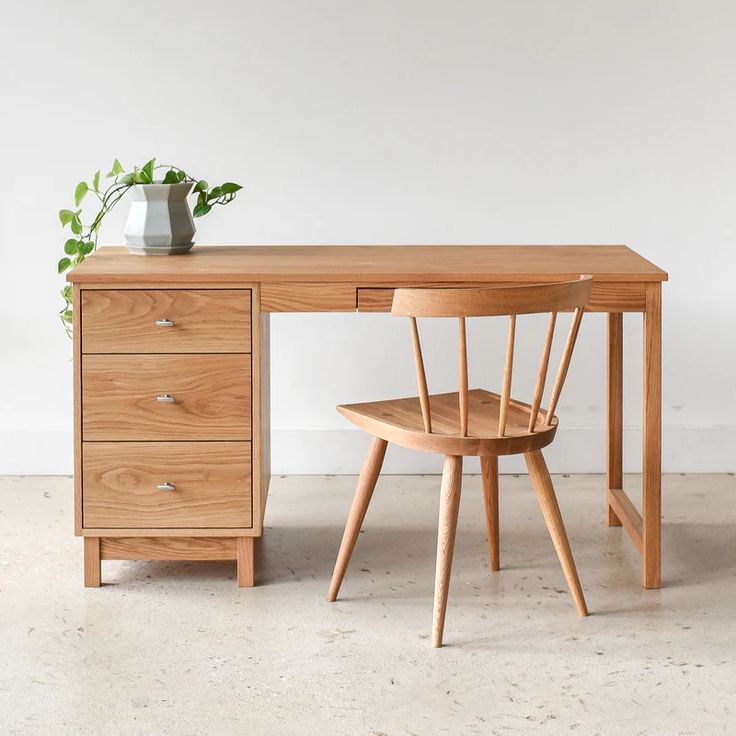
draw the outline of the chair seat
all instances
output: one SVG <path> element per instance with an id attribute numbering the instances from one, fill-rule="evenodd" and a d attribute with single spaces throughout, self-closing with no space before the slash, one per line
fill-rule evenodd
<path id="1" fill-rule="evenodd" d="M 473 389 L 468 392 L 468 437 L 460 436 L 459 392 L 430 395 L 432 433 L 425 432 L 419 397 L 413 397 L 337 406 L 338 411 L 359 427 L 372 435 L 404 447 L 449 455 L 483 455 L 494 456 L 524 453 L 540 449 L 551 443 L 557 428 L 557 418 L 553 418 L 550 427 L 545 427 L 545 415 L 541 413 L 537 420 L 534 434 L 528 430 L 532 406 L 514 400 L 510 401 L 506 429 L 504 437 L 498 437 L 499 416 L 501 396 L 481 389 Z"/>

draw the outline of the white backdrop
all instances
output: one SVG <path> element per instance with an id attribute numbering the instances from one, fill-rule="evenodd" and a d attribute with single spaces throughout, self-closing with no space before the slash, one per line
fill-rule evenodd
<path id="1" fill-rule="evenodd" d="M 731 2 L 668 0 L 529 1 L 292 0 L 195 2 L 126 0 L 123 4 L 70 0 L 5 4 L 0 29 L 0 244 L 4 277 L 0 369 L 0 473 L 69 473 L 71 469 L 71 350 L 56 318 L 61 281 L 54 271 L 64 238 L 55 213 L 70 204 L 75 183 L 118 157 L 127 166 L 155 155 L 212 181 L 230 179 L 246 186 L 236 202 L 198 222 L 200 243 L 627 243 L 671 273 L 664 297 L 664 469 L 671 471 L 734 471 L 736 400 L 734 386 L 736 302 L 733 285 L 736 187 L 736 6 Z M 356 472 L 366 439 L 333 411 L 336 403 L 413 391 L 405 325 L 385 315 L 279 315 L 273 318 L 274 469 L 278 472 Z M 589 316 L 560 415 L 564 428 L 551 464 L 554 470 L 578 471 L 603 469 L 605 408 L 604 319 Z M 626 317 L 627 468 L 639 468 L 641 319 Z M 397 452 L 388 457 L 388 471 L 436 470 L 433 459 Z M 104 226 L 102 243 L 120 243 L 126 208 L 124 202 Z M 438 351 L 440 383 L 455 376 L 454 363 Z"/>

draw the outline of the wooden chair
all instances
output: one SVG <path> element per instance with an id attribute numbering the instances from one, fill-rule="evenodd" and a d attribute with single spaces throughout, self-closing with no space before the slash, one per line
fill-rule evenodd
<path id="1" fill-rule="evenodd" d="M 408 448 L 445 454 L 441 487 L 433 621 L 433 646 L 441 647 L 460 497 L 463 456 L 480 456 L 491 569 L 499 570 L 498 455 L 523 454 L 547 525 L 579 614 L 586 617 L 587 609 L 549 472 L 541 450 L 553 441 L 559 423 L 554 415 L 569 366 L 584 310 L 590 296 L 592 277 L 585 275 L 574 281 L 517 287 L 460 289 L 440 288 L 396 289 L 391 314 L 410 319 L 419 397 L 337 406 L 339 412 L 373 436 L 357 486 L 331 581 L 328 601 L 336 599 L 380 472 L 388 441 Z M 501 395 L 481 389 L 468 389 L 466 317 L 509 316 L 509 327 Z M 428 391 L 417 322 L 418 317 L 457 317 L 459 324 L 459 392 L 431 395 Z M 531 405 L 512 400 L 511 389 L 517 315 L 550 312 L 550 317 Z M 546 412 L 541 408 L 558 311 L 575 310 Z"/>

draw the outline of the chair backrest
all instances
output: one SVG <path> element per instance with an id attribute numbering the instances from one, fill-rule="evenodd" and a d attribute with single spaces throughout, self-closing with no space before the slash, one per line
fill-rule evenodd
<path id="1" fill-rule="evenodd" d="M 391 311 L 394 316 L 404 316 L 410 319 L 415 363 L 421 410 L 425 431 L 432 433 L 432 420 L 430 402 L 417 322 L 417 317 L 457 317 L 459 322 L 459 434 L 464 437 L 468 434 L 468 372 L 466 326 L 466 317 L 493 316 L 509 316 L 509 327 L 499 412 L 498 437 L 505 436 L 511 392 L 517 314 L 549 313 L 550 317 L 533 394 L 528 429 L 530 434 L 549 427 L 556 409 L 567 373 L 585 307 L 589 301 L 593 277 L 581 274 L 579 280 L 509 287 L 467 288 L 400 288 L 395 290 Z M 574 310 L 574 313 L 547 408 L 541 428 L 537 427 L 547 375 L 558 312 Z"/>

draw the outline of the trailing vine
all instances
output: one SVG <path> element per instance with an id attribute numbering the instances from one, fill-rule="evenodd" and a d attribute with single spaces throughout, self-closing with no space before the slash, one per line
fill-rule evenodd
<path id="1" fill-rule="evenodd" d="M 129 189 L 136 184 L 165 184 L 194 183 L 193 192 L 198 196 L 192 215 L 199 218 L 210 212 L 213 206 L 229 204 L 242 187 L 230 181 L 211 188 L 206 180 L 194 178 L 178 167 L 171 165 L 156 165 L 155 158 L 127 173 L 117 158 L 104 178 L 113 180 L 106 189 L 101 189 L 101 171 L 96 171 L 90 182 L 80 181 L 74 191 L 74 209 L 63 209 L 58 212 L 62 227 L 70 227 L 72 235 L 64 244 L 64 256 L 58 261 L 57 270 L 60 275 L 82 262 L 96 249 L 100 228 L 104 218 L 117 204 Z M 73 293 L 72 284 L 66 284 L 60 292 L 65 303 L 58 314 L 69 337 L 72 337 L 73 311 Z M 89 222 L 83 221 L 81 203 L 89 193 L 99 202 L 99 210 Z M 155 181 L 154 174 L 158 169 L 167 169 L 162 181 Z"/>

